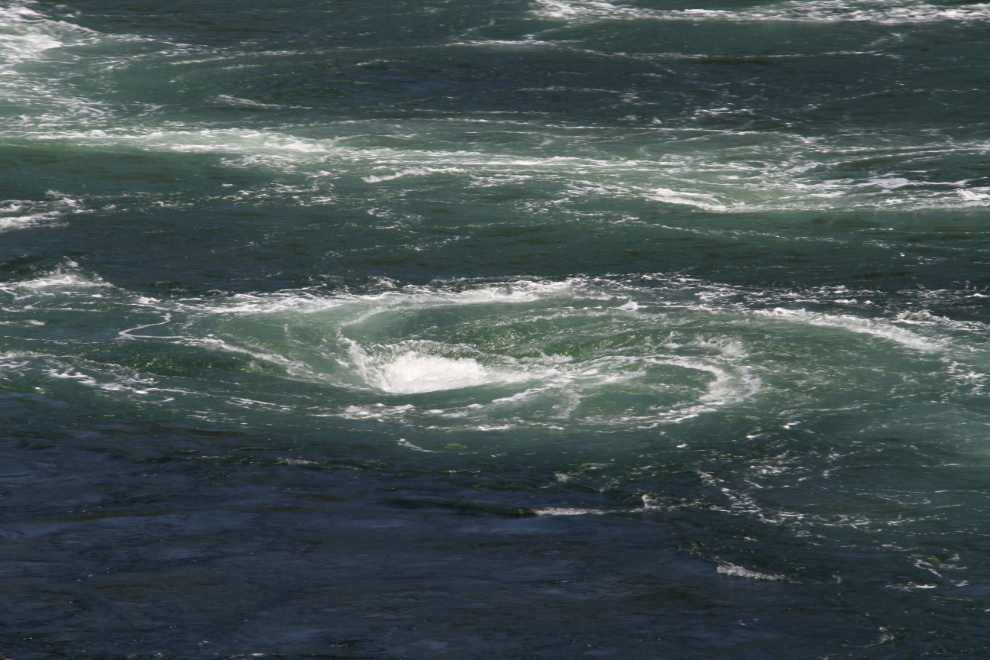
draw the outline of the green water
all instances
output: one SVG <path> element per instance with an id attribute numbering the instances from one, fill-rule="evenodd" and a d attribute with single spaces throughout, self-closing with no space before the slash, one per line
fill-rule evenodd
<path id="1" fill-rule="evenodd" d="M 902 0 L 613 4 L 578 0 L 415 2 L 37 2 L 0 2 L 0 498 L 6 602 L 0 650 L 11 658 L 98 657 L 434 657 L 853 658 L 985 657 L 987 648 L 988 298 L 990 174 L 988 4 Z"/>

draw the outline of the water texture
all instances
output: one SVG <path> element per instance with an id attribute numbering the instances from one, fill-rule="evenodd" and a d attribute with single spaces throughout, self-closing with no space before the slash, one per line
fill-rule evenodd
<path id="1" fill-rule="evenodd" d="M 990 3 L 909 0 L 707 1 L 476 0 L 316 1 L 0 0 L 0 656 L 14 660 L 61 658 L 604 658 L 851 659 L 984 658 L 990 655 L 990 232 Z"/>

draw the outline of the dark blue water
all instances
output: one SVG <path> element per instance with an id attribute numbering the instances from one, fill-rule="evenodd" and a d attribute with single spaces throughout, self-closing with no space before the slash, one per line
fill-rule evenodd
<path id="1" fill-rule="evenodd" d="M 71 0 L 65 3 L 0 0 L 0 656 L 14 660 L 61 658 L 607 658 L 848 659 L 983 658 L 990 655 L 990 399 L 990 232 L 990 4 L 893 0 L 779 2 L 638 0 L 625 4 L 580 0 L 404 2 Z"/>

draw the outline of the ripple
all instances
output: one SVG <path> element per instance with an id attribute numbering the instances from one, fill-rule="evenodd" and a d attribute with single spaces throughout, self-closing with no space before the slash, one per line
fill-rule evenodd
<path id="1" fill-rule="evenodd" d="M 918 310 L 885 311 L 877 304 L 850 309 L 847 291 L 745 290 L 691 280 L 662 277 L 443 283 L 427 286 L 387 287 L 377 292 L 325 294 L 312 289 L 214 298 L 158 299 L 133 295 L 67 265 L 53 274 L 0 288 L 9 349 L 1 370 L 9 378 L 64 400 L 92 399 L 131 411 L 160 405 L 173 416 L 225 424 L 290 424 L 313 428 L 324 420 L 400 424 L 435 434 L 525 429 L 657 433 L 715 415 L 783 416 L 793 425 L 827 410 L 884 410 L 951 396 L 964 408 L 982 409 L 982 388 L 990 371 L 981 332 L 970 332 Z M 69 328 L 77 340 L 69 346 L 61 339 Z"/>

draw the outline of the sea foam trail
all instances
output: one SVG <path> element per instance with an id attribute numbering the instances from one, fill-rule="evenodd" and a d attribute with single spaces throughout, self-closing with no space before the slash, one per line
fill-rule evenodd
<path id="1" fill-rule="evenodd" d="M 69 265 L 46 277 L 0 286 L 10 349 L 0 371 L 10 380 L 39 379 L 50 384 L 60 399 L 75 400 L 89 390 L 125 406 L 167 406 L 171 413 L 225 424 L 290 418 L 305 427 L 327 418 L 395 424 L 447 433 L 508 429 L 661 431 L 721 412 L 783 410 L 799 418 L 806 405 L 843 407 L 860 392 L 897 392 L 898 398 L 931 397 L 931 387 L 965 397 L 977 396 L 988 372 L 984 352 L 938 323 L 912 324 L 904 314 L 888 318 L 788 308 L 748 307 L 737 302 L 741 291 L 690 280 L 653 279 L 649 288 L 631 281 L 576 278 L 561 282 L 534 280 L 402 287 L 366 293 L 326 294 L 315 291 L 289 291 L 267 295 L 246 294 L 208 299 L 175 299 L 135 296 Z M 79 316 L 72 331 L 81 339 L 70 351 L 60 339 L 65 325 L 53 322 L 68 310 L 97 304 L 104 312 Z M 100 357 L 123 350 L 151 356 L 146 363 L 174 365 L 166 369 L 140 368 Z M 837 292 L 823 292 L 819 304 L 840 305 Z M 910 387 L 904 379 L 914 372 L 929 374 Z M 817 398 L 808 402 L 801 392 L 813 382 Z M 808 341 L 821 348 L 809 353 Z"/>
<path id="2" fill-rule="evenodd" d="M 0 8 L 0 71 L 5 71 L 18 64 L 37 59 L 46 51 L 69 45 L 79 45 L 92 43 L 100 38 L 98 34 L 85 28 L 60 21 L 52 21 L 32 9 L 25 3 L 15 2 Z"/>
<path id="3" fill-rule="evenodd" d="M 662 152 L 653 157 L 630 158 L 589 144 L 569 157 L 536 155 L 523 148 L 516 152 L 470 150 L 373 148 L 355 146 L 375 127 L 326 126 L 327 139 L 304 138 L 281 132 L 238 129 L 162 130 L 151 127 L 140 129 L 32 130 L 22 126 L 2 132 L 11 135 L 34 134 L 35 140 L 66 142 L 77 148 L 112 149 L 211 156 L 232 173 L 242 170 L 290 176 L 295 180 L 258 189 L 213 190 L 206 198 L 245 201 L 275 197 L 294 205 L 340 204 L 353 195 L 382 194 L 398 188 L 412 190 L 451 181 L 462 182 L 459 195 L 494 188 L 543 189 L 561 209 L 595 199 L 638 200 L 717 213 L 744 213 L 787 210 L 879 209 L 902 210 L 990 206 L 990 188 L 975 184 L 955 171 L 932 169 L 932 163 L 945 159 L 975 159 L 990 152 L 987 142 L 921 142 L 907 136 L 885 135 L 889 147 L 867 146 L 867 134 L 813 142 L 796 135 L 779 134 L 756 146 L 736 146 L 732 132 L 708 132 L 690 128 L 643 129 L 641 139 L 645 142 L 652 131 L 660 142 L 649 150 Z M 419 121 L 419 141 L 445 143 L 458 128 L 447 122 Z M 871 163 L 871 172 L 859 173 L 863 162 Z M 570 140 L 567 130 L 560 130 L 560 139 Z M 171 200 L 161 199 L 153 204 L 172 204 Z"/>
<path id="4" fill-rule="evenodd" d="M 736 103 L 700 106 L 677 118 L 632 115 L 629 126 L 548 124 L 543 116 L 489 113 L 432 120 L 421 115 L 403 122 L 352 119 L 309 124 L 303 136 L 276 124 L 286 106 L 225 94 L 211 96 L 211 105 L 266 110 L 277 114 L 251 128 L 195 113 L 171 114 L 150 95 L 119 104 L 121 80 L 108 73 L 132 59 L 115 47 L 148 41 L 139 61 L 149 71 L 195 61 L 207 51 L 217 58 L 246 54 L 154 41 L 138 35 L 108 35 L 44 17 L 31 4 L 15 4 L 0 10 L 0 59 L 8 75 L 0 77 L 11 111 L 0 122 L 0 137 L 20 143 L 70 145 L 98 156 L 136 152 L 203 155 L 233 174 L 243 170 L 292 179 L 245 189 L 202 191 L 200 202 L 250 203 L 268 199 L 299 206 L 330 205 L 444 184 L 452 194 L 466 195 L 492 188 L 512 188 L 528 195 L 536 191 L 546 207 L 570 210 L 590 200 L 636 201 L 718 214 L 800 210 L 867 209 L 910 210 L 990 206 L 990 189 L 980 177 L 978 163 L 990 150 L 986 140 L 928 137 L 889 129 L 812 137 L 788 130 L 754 133 L 746 124 L 764 113 Z M 603 2 L 541 0 L 538 11 L 565 18 L 642 18 L 670 20 L 982 20 L 990 10 L 986 4 L 946 7 L 908 2 L 820 2 L 775 4 L 740 12 L 708 10 L 659 11 Z M 123 209 L 176 208 L 175 196 L 144 192 L 107 201 Z M 593 87 L 590 92 L 634 104 L 637 93 Z M 575 92 L 571 87 L 551 85 L 516 90 L 537 95 Z M 45 77 L 18 73 L 21 63 L 48 61 Z M 3 222 L 3 227 L 28 226 L 46 218 L 28 213 Z M 80 71 L 92 72 L 99 81 L 86 87 L 73 83 Z M 106 47 L 92 52 L 53 54 L 83 45 Z M 463 142 L 466 131 L 493 141 Z M 710 127 L 712 120 L 737 122 L 737 127 Z M 154 179 L 155 163 L 148 162 L 148 179 Z M 548 151 L 545 141 L 557 141 L 558 147 Z M 650 112 L 651 102 L 634 112 Z M 497 147 L 509 137 L 512 147 Z"/>
<path id="5" fill-rule="evenodd" d="M 53 225 L 65 217 L 91 212 L 80 201 L 54 191 L 49 191 L 47 200 L 6 200 L 0 201 L 0 233 L 13 230 L 24 229 L 39 225 Z"/>
<path id="6" fill-rule="evenodd" d="M 40 2 L 14 2 L 0 8 L 0 134 L 8 139 L 31 138 L 32 127 L 40 133 L 123 125 L 134 109 L 147 109 L 149 105 L 133 99 L 122 105 L 118 100 L 105 98 L 104 80 L 110 71 L 133 57 L 130 46 L 140 43 L 153 43 L 152 39 L 138 35 L 101 33 L 64 20 L 53 19 L 38 11 L 44 7 Z"/>
<path id="7" fill-rule="evenodd" d="M 848 2 L 844 0 L 793 1 L 766 5 L 743 11 L 696 9 L 672 10 L 654 10 L 596 0 L 535 0 L 538 7 L 536 13 L 541 16 L 569 20 L 649 20 L 672 21 L 787 22 L 817 23 L 862 22 L 889 25 L 921 24 L 946 21 L 967 22 L 990 20 L 990 4 L 979 3 L 970 5 L 942 6 L 903 0 L 863 0 Z"/>

